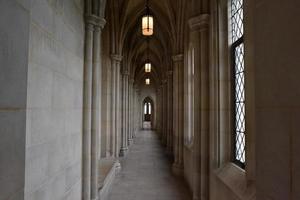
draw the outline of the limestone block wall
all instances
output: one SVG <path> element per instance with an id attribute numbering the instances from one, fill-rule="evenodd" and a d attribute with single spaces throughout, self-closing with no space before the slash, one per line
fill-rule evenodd
<path id="1" fill-rule="evenodd" d="M 0 2 L 0 11 L 1 15 L 0 20 L 0 138 L 0 199 L 22 200 L 24 196 L 24 180 L 25 154 L 26 116 L 26 102 L 27 80 L 28 41 L 29 35 L 29 12 L 27 8 L 27 1 L 5 0 Z"/>
<path id="2" fill-rule="evenodd" d="M 82 111 L 83 64 L 84 36 L 83 9 L 83 1 L 75 0 L 54 1 L 46 0 L 32 0 L 29 6 L 30 14 L 29 60 L 28 69 L 28 81 L 26 133 L 26 156 L 25 179 L 25 200 L 55 200 L 68 199 L 77 200 L 81 199 L 81 187 Z"/>

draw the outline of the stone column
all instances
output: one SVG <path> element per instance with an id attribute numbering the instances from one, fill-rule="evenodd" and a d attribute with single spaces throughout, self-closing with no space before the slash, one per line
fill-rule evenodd
<path id="1" fill-rule="evenodd" d="M 122 76 L 122 126 L 121 145 L 120 156 L 125 156 L 128 150 L 128 141 L 127 143 L 128 137 L 128 122 L 127 124 L 128 118 L 128 108 L 127 104 L 128 98 L 128 86 L 129 72 L 126 70 L 124 70 Z"/>
<path id="2" fill-rule="evenodd" d="M 197 112 L 195 112 L 195 119 L 194 117 L 195 124 L 193 160 L 194 161 L 193 168 L 194 185 L 193 186 L 193 199 L 195 200 L 204 199 L 202 200 L 208 199 L 209 169 L 209 145 L 208 147 L 209 139 L 209 78 L 209 31 L 208 27 L 209 23 L 209 15 L 205 14 L 193 18 L 189 20 L 189 24 L 191 32 L 191 37 L 193 41 L 195 50 L 195 96 L 200 98 L 195 98 L 194 107 Z"/>
<path id="3" fill-rule="evenodd" d="M 129 122 L 128 121 L 129 129 L 128 127 L 129 132 L 129 136 L 128 141 L 130 146 L 133 142 L 133 134 L 132 123 L 133 117 L 132 113 L 133 103 L 133 87 L 134 79 L 130 79 L 129 84 L 129 112 L 128 110 L 129 118 L 128 116 Z"/>
<path id="4" fill-rule="evenodd" d="M 173 71 L 168 71 L 167 74 L 167 110 L 168 110 L 167 113 L 167 151 L 168 153 L 172 153 L 173 143 L 173 131 L 172 133 L 173 127 L 173 86 L 172 88 L 173 82 Z"/>
<path id="5" fill-rule="evenodd" d="M 162 97 L 163 95 L 162 100 L 162 144 L 165 145 L 167 144 L 167 91 L 166 87 L 167 83 L 167 80 L 163 80 L 162 83 Z"/>
<path id="6" fill-rule="evenodd" d="M 83 181 L 82 188 L 82 196 L 83 200 L 90 200 L 91 196 L 91 121 L 92 99 L 92 82 L 93 60 L 93 34 L 94 26 L 91 22 L 87 22 L 85 28 L 85 41 L 84 72 L 83 107 L 83 160 L 82 177 Z"/>
<path id="7" fill-rule="evenodd" d="M 119 107 L 120 101 L 120 70 L 121 66 L 122 56 L 120 55 L 113 54 L 112 56 L 111 54 L 112 70 L 112 103 L 112 110 L 111 129 L 112 127 L 111 137 L 112 155 L 116 158 L 116 162 L 120 162 L 118 161 L 119 153 L 119 143 L 120 137 L 119 139 L 120 129 L 120 105 Z"/>
<path id="8" fill-rule="evenodd" d="M 130 97 L 131 101 L 130 108 L 130 127 L 131 133 L 132 143 L 133 141 L 134 136 L 133 132 L 133 128 L 134 118 L 133 119 L 134 114 L 133 109 L 134 111 L 134 79 L 131 79 L 130 82 Z"/>
<path id="9" fill-rule="evenodd" d="M 183 56 L 184 55 L 181 54 L 173 56 L 174 71 L 173 78 L 173 119 L 174 141 L 174 157 L 173 172 L 178 175 L 182 175 L 183 171 L 183 144 L 184 142 L 183 127 L 183 84 L 184 86 L 183 79 Z"/>
<path id="10" fill-rule="evenodd" d="M 134 137 L 136 137 L 138 133 L 139 129 L 139 122 L 138 124 L 139 116 L 139 97 L 138 99 L 139 90 L 137 86 L 135 85 L 134 89 L 135 93 L 134 114 Z"/>
<path id="11" fill-rule="evenodd" d="M 162 134 L 163 118 L 163 104 L 162 106 L 163 102 L 163 87 L 161 83 L 159 86 L 159 97 L 158 101 L 159 107 L 157 111 L 159 113 L 158 128 L 158 133 L 161 140 L 162 138 Z"/>
<path id="12" fill-rule="evenodd" d="M 135 125 L 136 119 L 136 91 L 137 89 L 135 84 L 133 84 L 133 106 L 132 111 L 133 115 L 132 120 L 133 135 L 134 139 L 136 135 L 136 123 Z"/>
<path id="13" fill-rule="evenodd" d="M 98 168 L 99 148 L 100 143 L 99 138 L 100 138 L 101 116 L 100 110 L 101 104 L 101 68 L 100 59 L 101 51 L 100 53 L 101 45 L 101 28 L 104 26 L 105 22 L 104 20 L 101 26 L 96 25 L 94 30 L 93 53 L 93 78 L 92 83 L 93 81 L 92 90 L 92 118 L 91 147 L 91 199 L 94 200 L 98 199 L 98 174 L 99 166 Z"/>
<path id="14" fill-rule="evenodd" d="M 83 171 L 82 198 L 85 200 L 94 200 L 98 199 L 98 167 L 100 128 L 101 117 L 100 113 L 101 99 L 100 97 L 101 93 L 101 67 L 100 63 L 101 47 L 101 30 L 105 24 L 105 20 L 94 16 L 87 16 L 86 19 L 85 48 L 84 76 L 83 120 Z"/>

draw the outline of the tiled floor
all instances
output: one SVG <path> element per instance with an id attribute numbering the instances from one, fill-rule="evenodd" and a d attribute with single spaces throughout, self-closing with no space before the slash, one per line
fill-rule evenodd
<path id="1" fill-rule="evenodd" d="M 109 196 L 108 200 L 190 200 L 189 193 L 184 181 L 174 176 L 171 172 L 171 163 L 167 156 L 166 156 L 164 148 L 160 145 L 160 141 L 153 131 L 141 131 L 135 139 L 133 144 L 130 148 L 130 152 L 124 160 L 121 160 L 122 170 L 117 176 L 112 187 L 112 190 Z"/>

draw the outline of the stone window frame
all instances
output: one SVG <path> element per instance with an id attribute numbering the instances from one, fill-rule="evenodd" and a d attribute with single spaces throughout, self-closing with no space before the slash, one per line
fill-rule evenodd
<path id="1" fill-rule="evenodd" d="M 254 106 L 254 70 L 253 61 L 254 57 L 252 44 L 253 36 L 252 37 L 253 17 L 252 15 L 254 8 L 252 0 L 244 0 L 244 28 L 245 34 L 244 38 L 245 50 L 245 63 L 247 76 L 245 80 L 245 94 L 247 98 L 246 109 L 246 127 L 247 131 L 246 138 L 246 156 L 247 164 L 244 169 L 235 164 L 232 157 L 232 121 L 233 117 L 232 106 L 232 70 L 230 48 L 230 38 L 231 38 L 229 26 L 230 20 L 229 12 L 231 0 L 214 0 L 212 4 L 212 11 L 210 32 L 211 42 L 211 55 L 210 57 L 212 69 L 211 78 L 214 86 L 211 92 L 211 106 L 212 114 L 211 118 L 214 119 L 210 124 L 211 130 L 210 134 L 211 136 L 210 142 L 211 148 L 211 165 L 214 175 L 234 194 L 241 199 L 250 199 L 255 197 L 255 166 L 256 162 L 255 157 L 255 124 L 254 115 L 255 111 Z"/>

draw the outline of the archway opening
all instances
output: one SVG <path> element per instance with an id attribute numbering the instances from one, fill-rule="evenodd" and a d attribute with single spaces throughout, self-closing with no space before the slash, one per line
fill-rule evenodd
<path id="1" fill-rule="evenodd" d="M 143 129 L 152 129 L 153 122 L 154 116 L 154 104 L 151 98 L 150 97 L 146 97 L 143 102 Z"/>

